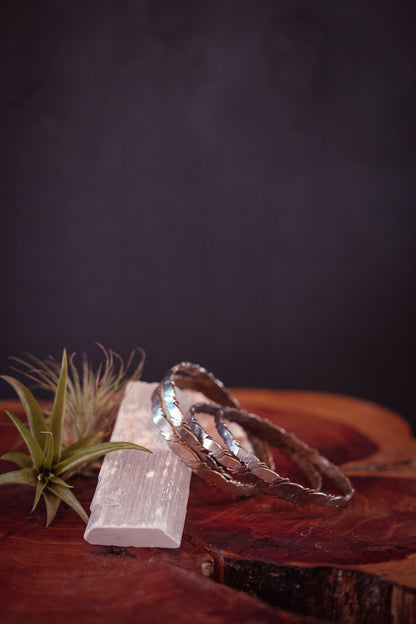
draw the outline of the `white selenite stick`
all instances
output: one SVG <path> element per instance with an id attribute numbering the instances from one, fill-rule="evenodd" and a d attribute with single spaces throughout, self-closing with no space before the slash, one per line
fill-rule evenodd
<path id="1" fill-rule="evenodd" d="M 135 450 L 123 450 L 110 453 L 105 457 L 99 474 L 97 487 L 91 505 L 91 515 L 84 536 L 85 540 L 92 544 L 123 546 L 176 548 L 180 546 L 186 513 L 190 481 L 192 472 L 175 453 L 170 450 L 159 429 L 153 422 L 151 407 L 151 395 L 158 384 L 135 381 L 128 384 L 110 440 L 133 442 L 148 448 L 152 453 Z M 201 399 L 201 394 L 189 392 L 178 392 L 181 409 L 186 411 L 192 403 Z"/>

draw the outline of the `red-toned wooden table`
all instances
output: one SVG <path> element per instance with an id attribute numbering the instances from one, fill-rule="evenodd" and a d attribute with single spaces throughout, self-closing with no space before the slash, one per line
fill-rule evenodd
<path id="1" fill-rule="evenodd" d="M 173 622 L 177 624 L 274 623 L 338 622 L 356 624 L 411 624 L 416 622 L 416 445 L 408 425 L 398 416 L 374 404 L 347 397 L 315 393 L 239 389 L 233 392 L 244 407 L 278 423 L 337 463 L 342 464 L 354 483 L 356 494 L 345 510 L 295 505 L 262 495 L 245 500 L 227 499 L 193 476 L 182 547 L 176 550 L 99 547 L 83 541 L 84 526 L 78 516 L 62 504 L 53 525 L 46 530 L 42 505 L 30 515 L 34 490 L 20 486 L 0 487 L 0 622 L 42 624 L 46 622 L 116 624 Z M 8 451 L 18 438 L 3 409 L 0 414 L 0 452 Z M 94 491 L 96 478 L 74 480 L 75 492 L 87 510 Z M 296 479 L 297 475 L 284 458 L 277 458 L 280 471 Z M 17 402 L 1 403 L 22 415 Z M 13 466 L 2 461 L 0 470 L 7 471 Z"/>

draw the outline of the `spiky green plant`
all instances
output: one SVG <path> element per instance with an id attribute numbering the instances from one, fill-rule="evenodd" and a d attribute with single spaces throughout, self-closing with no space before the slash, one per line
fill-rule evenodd
<path id="1" fill-rule="evenodd" d="M 121 449 L 149 450 L 143 447 L 129 442 L 118 442 L 96 443 L 96 435 L 92 434 L 79 439 L 71 445 L 64 447 L 62 443 L 62 434 L 65 418 L 68 369 L 66 352 L 64 349 L 51 416 L 48 423 L 37 401 L 29 389 L 17 379 L 7 376 L 1 377 L 13 387 L 24 407 L 29 425 L 29 430 L 11 411 L 5 410 L 18 430 L 30 454 L 19 452 L 10 452 L 3 455 L 2 459 L 15 463 L 20 469 L 0 474 L 0 484 L 18 484 L 34 486 L 36 489 L 32 512 L 42 496 L 46 504 L 47 526 L 52 522 L 62 501 L 69 505 L 86 523 L 88 516 L 66 481 L 71 474 L 86 463 L 102 455 Z"/>
<path id="2" fill-rule="evenodd" d="M 143 349 L 136 349 L 132 351 L 126 363 L 117 353 L 97 343 L 104 355 L 104 361 L 95 371 L 83 353 L 81 360 L 80 372 L 75 362 L 75 352 L 69 356 L 66 414 L 63 430 L 63 437 L 64 443 L 69 445 L 86 436 L 96 434 L 96 440 L 101 441 L 106 437 L 111 429 L 128 381 L 137 380 L 141 377 L 145 356 Z M 16 363 L 15 370 L 32 381 L 35 386 L 56 395 L 60 371 L 60 362 L 50 355 L 42 360 L 28 353 L 25 359 L 13 357 L 12 360 Z M 134 366 L 135 355 L 139 355 L 139 364 Z"/>

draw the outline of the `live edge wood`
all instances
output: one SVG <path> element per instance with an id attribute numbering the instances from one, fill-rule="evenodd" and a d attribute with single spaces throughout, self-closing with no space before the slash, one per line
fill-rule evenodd
<path id="1" fill-rule="evenodd" d="M 83 539 L 84 524 L 69 508 L 62 506 L 52 527 L 45 529 L 43 508 L 30 514 L 33 490 L 19 486 L 0 487 L 0 621 L 8 624 L 53 622 L 115 624 L 174 622 L 178 624 L 222 624 L 226 622 L 290 624 L 329 622 L 356 624 L 413 624 L 416 620 L 416 443 L 402 418 L 374 404 L 347 397 L 315 393 L 239 389 L 235 393 L 244 407 L 285 427 L 348 471 L 357 493 L 344 510 L 294 505 L 262 495 L 246 500 L 227 499 L 193 476 L 183 541 L 179 550 L 101 547 L 88 544 Z M 0 452 L 5 452 L 18 440 L 3 410 L 0 416 Z M 97 479 L 81 478 L 72 483 L 83 505 L 88 509 Z M 283 457 L 276 457 L 280 472 L 295 479 L 299 475 Z M 5 405 L 22 414 L 16 402 L 10 401 Z M 0 471 L 12 469 L 11 464 L 1 461 Z"/>

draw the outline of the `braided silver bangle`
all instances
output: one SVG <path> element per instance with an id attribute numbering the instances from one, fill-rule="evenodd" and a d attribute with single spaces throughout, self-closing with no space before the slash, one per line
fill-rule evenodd
<path id="1" fill-rule="evenodd" d="M 184 415 L 180 409 L 176 394 L 176 386 L 182 389 L 198 390 L 207 397 L 219 401 L 225 405 L 237 407 L 238 403 L 224 387 L 222 383 L 200 366 L 188 363 L 181 363 L 171 368 L 153 393 L 152 402 L 153 418 L 171 449 L 197 474 L 212 484 L 232 494 L 248 496 L 258 493 L 257 481 L 246 466 L 225 446 L 219 445 L 190 414 Z M 238 481 L 233 478 L 234 473 L 239 475 Z M 221 462 L 216 459 L 220 454 Z"/>
<path id="2" fill-rule="evenodd" d="M 333 464 L 316 450 L 311 448 L 291 433 L 265 419 L 261 419 L 256 415 L 240 409 L 219 407 L 208 404 L 199 403 L 192 406 L 191 410 L 193 414 L 204 412 L 215 416 L 217 429 L 227 446 L 259 479 L 258 486 L 263 493 L 295 503 L 310 503 L 332 507 L 344 507 L 351 498 L 354 492 L 351 482 L 338 466 Z M 233 436 L 224 423 L 224 419 L 240 424 L 245 430 L 265 439 L 273 446 L 277 448 L 296 463 L 310 482 L 311 488 L 295 483 L 266 466 L 252 453 L 246 450 Z M 331 494 L 322 491 L 322 477 L 326 477 L 333 482 L 342 494 Z"/>
<path id="3" fill-rule="evenodd" d="M 232 494 L 247 496 L 261 492 L 296 503 L 311 503 L 333 507 L 342 507 L 349 501 L 354 492 L 351 482 L 338 467 L 294 436 L 271 422 L 241 409 L 238 403 L 218 379 L 199 365 L 183 362 L 171 368 L 155 390 L 152 399 L 153 418 L 172 450 L 197 474 L 212 484 Z M 298 465 L 312 487 L 305 487 L 279 475 L 274 469 L 274 464 L 268 443 L 276 447 Z M 214 403 L 194 403 L 186 414 L 182 414 L 176 394 L 176 387 L 198 391 Z M 238 424 L 245 430 L 254 452 L 246 450 L 236 439 L 225 423 L 224 419 Z M 214 416 L 216 428 L 223 442 L 216 440 L 206 432 L 196 417 L 200 412 Z M 342 494 L 331 494 L 322 491 L 322 477 L 328 477 Z"/>

